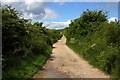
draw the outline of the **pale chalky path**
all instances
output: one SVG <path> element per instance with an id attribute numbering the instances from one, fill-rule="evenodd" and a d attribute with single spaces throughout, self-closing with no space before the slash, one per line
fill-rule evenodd
<path id="1" fill-rule="evenodd" d="M 66 39 L 64 35 L 58 42 L 53 45 L 54 48 L 53 48 L 51 56 L 51 59 L 47 61 L 46 65 L 45 66 L 46 69 L 49 65 L 50 66 L 54 69 L 60 73 L 66 74 L 67 75 L 71 78 L 108 78 L 110 77 L 98 69 L 92 66 L 86 61 L 83 59 L 76 53 L 69 48 L 66 44 Z"/>

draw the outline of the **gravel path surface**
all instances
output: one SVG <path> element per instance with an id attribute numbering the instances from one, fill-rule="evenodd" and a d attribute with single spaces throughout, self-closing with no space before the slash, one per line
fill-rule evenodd
<path id="1" fill-rule="evenodd" d="M 71 78 L 108 78 L 110 77 L 98 69 L 92 66 L 86 61 L 82 58 L 76 53 L 69 48 L 66 44 L 66 39 L 64 35 L 58 42 L 53 45 L 53 48 L 52 53 L 54 54 L 51 54 L 51 58 L 49 59 L 44 67 L 47 68 L 49 66 L 50 66 L 54 69 L 58 71 L 60 73 L 68 75 Z"/>

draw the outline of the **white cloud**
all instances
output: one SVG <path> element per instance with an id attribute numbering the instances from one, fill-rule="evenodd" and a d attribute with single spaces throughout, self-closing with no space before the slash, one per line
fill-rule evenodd
<path id="1" fill-rule="evenodd" d="M 65 3 L 63 2 L 59 2 L 59 5 L 63 5 Z"/>
<path id="2" fill-rule="evenodd" d="M 114 23 L 115 19 L 117 20 L 119 19 L 115 17 L 112 17 L 108 19 L 109 24 L 112 20 Z"/>
<path id="3" fill-rule="evenodd" d="M 44 26 L 48 27 L 46 28 L 55 29 L 63 29 L 67 27 L 68 27 L 71 22 L 69 19 L 68 21 L 64 22 L 44 22 L 43 25 Z"/>
<path id="4" fill-rule="evenodd" d="M 28 19 L 38 20 L 42 20 L 53 19 L 58 17 L 58 14 L 56 12 L 49 8 L 47 6 L 48 3 L 44 2 L 33 2 L 33 0 L 21 0 L 23 2 L 12 2 L 12 0 L 7 0 L 5 1 L 7 2 L 1 1 L 2 6 L 3 5 L 6 4 L 11 6 L 17 10 L 18 12 L 23 14 L 23 18 L 24 17 Z M 19 0 L 17 0 L 19 1 L 21 1 Z M 14 1 L 16 0 L 13 0 Z"/>
<path id="5" fill-rule="evenodd" d="M 62 6 L 63 5 L 66 3 L 64 2 L 54 2 Z"/>
<path id="6" fill-rule="evenodd" d="M 45 19 L 54 19 L 58 17 L 58 14 L 54 11 L 49 8 L 45 8 L 45 12 L 46 14 L 44 18 Z"/>

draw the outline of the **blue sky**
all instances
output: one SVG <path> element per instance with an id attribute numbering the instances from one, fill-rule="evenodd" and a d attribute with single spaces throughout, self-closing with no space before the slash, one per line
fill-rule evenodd
<path id="1" fill-rule="evenodd" d="M 86 9 L 93 10 L 105 10 L 109 11 L 108 14 L 108 18 L 113 17 L 118 17 L 118 3 L 116 2 L 67 2 L 60 5 L 52 2 L 51 2 L 47 4 L 49 5 L 48 6 L 53 10 L 56 12 L 57 12 L 58 16 L 56 19 L 52 19 L 44 20 L 42 21 L 54 22 L 52 21 L 57 22 L 63 22 L 68 20 L 72 20 L 76 18 L 80 17 L 80 16 L 84 10 L 85 12 Z"/>
<path id="2" fill-rule="evenodd" d="M 109 2 L 106 0 L 107 2 L 104 2 L 105 0 L 98 0 L 103 2 L 61 2 L 63 0 L 58 0 L 58 2 L 49 2 L 45 0 L 38 0 L 42 2 L 37 2 L 34 0 L 17 0 L 17 2 L 14 1 L 16 0 L 7 0 L 3 1 L 3 0 L 1 2 L 3 6 L 5 4 L 10 5 L 14 8 L 20 13 L 22 13 L 24 18 L 29 19 L 30 19 L 34 22 L 39 21 L 39 22 L 43 22 L 43 26 L 47 26 L 45 27 L 50 28 L 62 29 L 69 26 L 70 22 L 70 20 L 73 20 L 81 16 L 82 13 L 88 9 L 91 10 L 102 10 L 109 11 L 108 14 L 108 20 L 110 21 L 116 19 L 114 18 L 118 18 L 118 1 L 116 2 Z"/>

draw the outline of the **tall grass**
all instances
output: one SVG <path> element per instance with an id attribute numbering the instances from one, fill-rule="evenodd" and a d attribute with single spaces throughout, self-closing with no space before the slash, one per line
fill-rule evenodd
<path id="1" fill-rule="evenodd" d="M 9 6 L 8 6 L 1 9 L 2 15 L 2 30 L 3 28 L 2 39 L 3 43 L 2 44 L 2 63 L 2 79 L 11 79 L 15 78 L 17 80 L 19 77 L 20 79 L 25 78 L 23 79 L 31 78 L 31 76 L 43 66 L 47 58 L 49 58 L 50 55 L 52 51 L 52 47 L 53 43 L 54 43 L 59 39 L 60 39 L 62 35 L 61 35 L 59 31 L 51 29 L 48 29 L 42 26 L 43 23 L 41 22 L 35 22 L 33 25 L 31 21 L 23 18 L 20 18 L 19 13 L 14 9 L 13 9 Z"/>
<path id="2" fill-rule="evenodd" d="M 64 30 L 65 35 L 67 38 L 67 45 L 71 48 L 78 53 L 86 60 L 91 64 L 96 67 L 100 69 L 106 73 L 110 75 L 112 76 L 110 77 L 115 77 L 120 78 L 120 45 L 120 26 L 118 22 L 116 22 L 118 21 L 109 23 L 106 21 L 100 22 L 94 21 L 89 22 L 85 21 L 82 21 L 82 19 L 83 17 L 80 17 L 72 22 L 69 27 Z M 93 10 L 93 12 L 91 11 L 90 13 L 88 12 L 82 14 L 84 15 L 85 14 L 88 16 L 93 16 L 95 15 L 90 15 L 91 13 L 95 13 Z M 98 10 L 97 12 L 99 12 Z M 89 13 L 89 15 L 87 14 Z M 87 18 L 86 16 L 85 18 Z M 97 23 L 99 22 L 99 24 Z M 80 24 L 82 25 L 79 25 Z M 86 28 L 83 28 L 84 27 Z"/>

